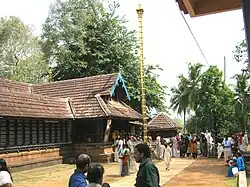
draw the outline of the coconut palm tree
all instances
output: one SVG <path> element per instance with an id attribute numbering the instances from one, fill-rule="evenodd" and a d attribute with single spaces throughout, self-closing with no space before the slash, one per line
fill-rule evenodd
<path id="1" fill-rule="evenodd" d="M 184 125 L 184 132 L 185 134 L 186 122 L 186 115 L 189 103 L 188 102 L 188 97 L 183 95 L 186 86 L 184 85 L 188 82 L 187 81 L 183 75 L 182 75 L 177 78 L 179 78 L 179 82 L 178 87 L 173 87 L 171 88 L 172 96 L 170 100 L 171 104 L 171 108 L 175 111 L 177 111 L 177 113 L 181 115 L 183 114 L 184 122 L 183 127 Z"/>
<path id="2" fill-rule="evenodd" d="M 188 66 L 188 76 L 186 80 L 187 81 L 185 89 L 183 93 L 183 96 L 188 98 L 189 107 L 190 109 L 195 111 L 197 108 L 196 102 L 198 91 L 200 87 L 200 80 L 202 75 L 201 70 L 203 66 L 203 65 L 199 63 L 193 64 L 189 63 Z"/>
<path id="3" fill-rule="evenodd" d="M 202 75 L 201 73 L 201 69 L 203 65 L 198 63 L 194 64 L 189 63 L 188 66 L 188 76 L 187 78 L 183 75 L 178 76 L 179 83 L 178 84 L 178 88 L 174 87 L 171 89 L 172 95 L 171 100 L 170 98 L 171 106 L 175 112 L 176 110 L 178 114 L 183 114 L 184 120 L 184 131 L 185 133 L 186 123 L 186 115 L 190 110 L 194 110 L 195 111 L 197 107 L 196 102 L 197 94 L 200 87 L 200 79 Z"/>
<path id="4" fill-rule="evenodd" d="M 250 117 L 249 119 L 250 111 L 250 85 L 249 80 L 250 82 L 250 75 L 246 73 L 248 72 L 242 71 L 242 74 L 237 74 L 234 76 L 237 82 L 235 89 L 235 97 L 236 95 L 235 102 L 235 111 L 237 115 L 239 118 L 239 120 L 245 131 L 247 128 L 247 127 Z"/>

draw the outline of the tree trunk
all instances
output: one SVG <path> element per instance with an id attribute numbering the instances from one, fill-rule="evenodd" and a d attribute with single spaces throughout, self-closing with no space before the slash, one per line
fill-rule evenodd
<path id="1" fill-rule="evenodd" d="M 244 127 L 244 131 L 247 132 L 248 119 L 248 115 L 246 111 L 245 113 L 244 111 L 243 118 L 244 124 L 243 122 Z"/>
<path id="2" fill-rule="evenodd" d="M 183 113 L 184 113 L 184 117 L 183 130 L 184 135 L 186 132 L 186 109 L 185 107 Z"/>
<path id="3" fill-rule="evenodd" d="M 245 132 L 248 132 L 248 116 L 246 116 L 245 125 Z"/>
<path id="4" fill-rule="evenodd" d="M 107 121 L 107 125 L 105 130 L 103 143 L 108 143 L 110 134 L 111 127 L 112 119 L 108 119 Z"/>

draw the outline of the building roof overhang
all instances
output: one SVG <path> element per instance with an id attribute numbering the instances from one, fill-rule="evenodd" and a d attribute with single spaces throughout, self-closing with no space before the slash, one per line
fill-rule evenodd
<path id="1" fill-rule="evenodd" d="M 192 17 L 196 17 L 201 16 L 212 14 L 219 13 L 227 11 L 236 10 L 241 8 L 242 6 L 242 1 L 240 0 L 176 0 L 179 5 L 180 9 L 186 14 L 188 14 Z"/>

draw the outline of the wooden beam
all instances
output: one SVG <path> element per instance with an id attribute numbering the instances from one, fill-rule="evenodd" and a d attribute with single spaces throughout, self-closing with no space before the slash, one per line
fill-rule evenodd
<path id="1" fill-rule="evenodd" d="M 183 0 L 183 2 L 190 16 L 193 17 L 195 16 L 195 14 L 194 7 L 195 9 L 194 5 L 194 1 L 190 0 Z"/>
<path id="2" fill-rule="evenodd" d="M 106 128 L 105 131 L 103 143 L 108 143 L 110 134 L 111 127 L 112 119 L 108 119 L 107 122 Z"/>
<path id="3" fill-rule="evenodd" d="M 220 13 L 222 12 L 236 10 L 241 8 L 242 7 L 242 3 L 241 0 L 204 0 L 197 0 L 193 5 L 193 9 L 196 15 L 192 16 L 192 11 L 190 15 L 191 17 L 198 16 L 202 16 L 210 14 Z"/>

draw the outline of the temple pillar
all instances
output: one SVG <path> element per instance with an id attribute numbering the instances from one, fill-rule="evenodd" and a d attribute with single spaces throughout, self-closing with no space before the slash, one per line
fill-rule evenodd
<path id="1" fill-rule="evenodd" d="M 104 135 L 103 143 L 108 143 L 110 135 L 111 127 L 112 119 L 108 119 L 107 122 L 107 123 Z"/>

